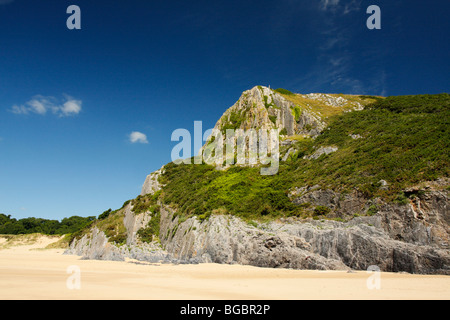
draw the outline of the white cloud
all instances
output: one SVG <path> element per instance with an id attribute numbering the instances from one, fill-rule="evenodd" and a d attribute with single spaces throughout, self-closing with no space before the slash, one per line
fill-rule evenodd
<path id="1" fill-rule="evenodd" d="M 48 101 L 44 100 L 34 99 L 30 101 L 27 104 L 32 112 L 43 115 L 44 114 L 47 112 L 48 105 Z"/>
<path id="2" fill-rule="evenodd" d="M 60 110 L 65 116 L 73 115 L 77 114 L 81 112 L 82 101 L 81 100 L 77 100 L 71 99 L 64 103 Z"/>
<path id="3" fill-rule="evenodd" d="M 65 100 L 59 101 L 54 97 L 48 97 L 37 95 L 23 105 L 14 105 L 10 111 L 15 114 L 24 115 L 32 113 L 40 115 L 44 115 L 49 112 L 60 117 L 66 117 L 78 114 L 82 111 L 82 100 L 77 100 L 69 96 L 65 95 Z"/>
<path id="4" fill-rule="evenodd" d="M 144 134 L 140 132 L 135 132 L 137 131 L 130 133 L 129 138 L 131 143 L 137 143 L 148 144 L 147 136 Z"/>

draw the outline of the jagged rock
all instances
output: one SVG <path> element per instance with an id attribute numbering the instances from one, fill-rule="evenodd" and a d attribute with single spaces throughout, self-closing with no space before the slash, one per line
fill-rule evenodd
<path id="1" fill-rule="evenodd" d="M 229 125 L 237 125 L 237 129 L 267 129 L 277 129 L 281 132 L 285 128 L 287 135 L 302 134 L 316 136 L 324 129 L 326 125 L 320 117 L 307 110 L 303 110 L 300 117 L 297 122 L 292 111 L 296 105 L 276 92 L 266 87 L 258 86 L 243 93 L 238 101 L 224 113 L 215 126 L 215 129 L 222 130 Z M 233 119 L 233 115 L 238 115 L 241 120 L 237 123 L 232 123 Z"/>
<path id="2" fill-rule="evenodd" d="M 92 260 L 102 260 L 123 261 L 124 259 L 117 247 L 108 242 L 108 239 L 104 233 L 96 228 L 93 228 L 90 233 L 85 235 L 79 240 L 74 240 L 71 244 L 68 250 L 66 250 L 65 254 L 72 254 L 82 256 L 83 259 Z"/>
<path id="3" fill-rule="evenodd" d="M 349 135 L 353 140 L 362 139 L 363 137 L 361 135 L 357 134 L 351 134 Z"/>
<path id="4" fill-rule="evenodd" d="M 160 176 L 164 171 L 164 167 L 162 167 L 162 168 L 148 175 L 144 183 L 142 188 L 141 195 L 144 195 L 152 193 L 152 194 L 160 190 L 162 186 L 160 184 L 158 180 Z"/>
<path id="5" fill-rule="evenodd" d="M 387 181 L 383 180 L 381 180 L 379 181 L 380 187 L 380 189 L 383 190 L 387 190 L 389 189 L 389 185 Z"/>
<path id="6" fill-rule="evenodd" d="M 165 235 L 161 240 L 166 250 L 182 261 L 196 258 L 202 262 L 225 263 L 236 263 L 264 267 L 277 267 L 301 269 L 340 270 L 354 269 L 365 270 L 372 265 L 377 265 L 382 271 L 405 271 L 411 273 L 450 273 L 450 252 L 429 245 L 410 243 L 392 239 L 388 231 L 384 230 L 385 226 L 382 216 L 356 218 L 347 223 L 334 221 L 291 221 L 268 223 L 262 228 L 250 226 L 238 218 L 230 216 L 213 216 L 202 222 L 193 217 L 181 223 L 173 210 L 163 207 L 161 232 Z"/>
<path id="7" fill-rule="evenodd" d="M 274 267 L 304 269 L 337 270 L 345 270 L 349 268 L 338 260 L 327 259 L 308 250 L 309 246 L 305 241 L 296 236 L 278 232 L 275 237 L 272 232 L 265 231 L 248 225 L 240 219 L 230 216 L 212 216 L 206 221 L 201 222 L 196 218 L 191 218 L 182 223 L 178 223 L 178 217 L 174 216 L 174 212 L 168 208 L 162 207 L 161 212 L 161 230 L 162 236 L 161 241 L 165 249 L 178 259 L 183 261 L 195 259 L 205 263 L 240 264 L 274 268 Z"/>
<path id="8" fill-rule="evenodd" d="M 329 146 L 325 147 L 322 147 L 320 148 L 315 152 L 311 155 L 303 157 L 305 158 L 303 159 L 309 159 L 309 160 L 313 159 L 317 159 L 322 155 L 324 154 L 327 155 L 331 153 L 336 152 L 338 149 L 338 147 L 334 146 Z"/>
<path id="9" fill-rule="evenodd" d="M 366 270 L 369 266 L 376 265 L 383 271 L 428 274 L 450 274 L 449 227 L 450 214 L 448 192 L 430 185 L 410 188 L 406 191 L 414 195 L 407 205 L 386 203 L 378 199 L 366 199 L 356 191 L 349 194 L 342 194 L 329 190 L 322 190 L 319 186 L 294 188 L 289 195 L 295 204 L 310 203 L 312 207 L 322 205 L 332 209 L 331 217 L 342 217 L 350 220 L 346 222 L 327 220 L 298 220 L 291 218 L 252 226 L 233 215 L 214 215 L 202 221 L 195 217 L 181 219 L 175 210 L 161 204 L 160 238 L 161 246 L 157 243 L 141 243 L 136 237 L 136 231 L 147 224 L 151 217 L 149 213 L 134 216 L 129 203 L 124 210 L 124 224 L 127 229 L 127 244 L 118 247 L 110 243 L 104 233 L 95 228 L 80 239 L 73 241 L 67 253 L 80 255 L 85 259 L 122 260 L 127 258 L 154 263 L 214 263 L 251 265 L 260 267 L 329 270 Z M 377 207 L 376 215 L 351 218 L 356 213 L 365 214 L 372 205 Z"/>
<path id="10" fill-rule="evenodd" d="M 127 258 L 141 261 L 145 261 L 153 263 L 165 261 L 178 262 L 178 260 L 174 260 L 170 254 L 163 250 L 158 243 L 142 243 L 137 237 L 137 231 L 142 228 L 146 227 L 151 218 L 149 212 L 136 215 L 132 212 L 132 207 L 129 203 L 124 209 L 124 225 L 127 230 L 127 238 L 126 245 L 117 246 L 110 242 L 104 232 L 95 227 L 80 239 L 73 240 L 65 254 L 71 254 L 80 256 L 84 259 L 95 260 L 104 260 L 123 261 Z"/>

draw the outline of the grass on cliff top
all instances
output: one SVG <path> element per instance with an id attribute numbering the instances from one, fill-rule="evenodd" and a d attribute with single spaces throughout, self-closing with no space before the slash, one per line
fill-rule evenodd
<path id="1" fill-rule="evenodd" d="M 293 205 L 288 196 L 290 190 L 294 187 L 320 185 L 322 189 L 330 188 L 336 191 L 347 192 L 357 189 L 368 198 L 381 197 L 388 201 L 394 201 L 401 197 L 403 189 L 423 181 L 434 180 L 440 177 L 449 177 L 450 131 L 450 94 L 391 97 L 380 100 L 368 106 L 365 110 L 337 115 L 330 118 L 329 127 L 316 140 L 301 139 L 296 142 L 297 153 L 287 163 L 280 163 L 279 173 L 274 176 L 261 176 L 258 168 L 244 168 L 235 166 L 224 171 L 219 171 L 209 165 L 182 165 L 168 164 L 160 182 L 166 185 L 162 193 L 163 201 L 177 208 L 180 214 L 200 216 L 202 219 L 216 212 L 227 213 L 250 219 L 257 219 L 263 217 L 302 216 L 306 214 L 305 208 Z M 340 149 L 336 152 L 328 155 L 323 155 L 316 160 L 305 160 L 303 156 L 313 154 L 319 147 L 334 145 Z M 379 180 L 387 180 L 390 190 L 380 190 Z M 352 135 L 361 135 L 361 139 L 352 139 Z"/>
<path id="2" fill-rule="evenodd" d="M 337 152 L 320 158 L 316 161 L 310 161 L 307 165 L 307 171 L 315 172 L 315 176 L 301 173 L 295 176 L 305 183 L 327 184 L 333 187 L 351 187 L 367 192 L 367 196 L 378 195 L 374 188 L 381 179 L 386 180 L 391 186 L 391 192 L 400 192 L 401 189 L 421 181 L 434 180 L 442 176 L 449 177 L 450 131 L 450 95 L 446 94 L 436 95 L 404 96 L 387 98 L 371 105 L 363 111 L 349 113 L 333 118 L 329 127 L 315 142 L 315 146 L 325 146 L 334 145 L 340 148 Z M 349 135 L 359 134 L 362 138 L 354 140 Z M 298 160 L 296 164 L 301 164 L 302 160 Z"/>
<path id="3" fill-rule="evenodd" d="M 318 114 L 323 118 L 327 118 L 332 116 L 341 114 L 345 111 L 351 110 L 356 106 L 351 103 L 359 103 L 364 106 L 377 101 L 381 97 L 363 96 L 350 95 L 338 94 L 328 94 L 335 98 L 342 97 L 350 102 L 342 106 L 331 106 L 327 104 L 320 100 L 313 99 L 300 94 L 287 94 L 282 91 L 277 91 L 278 89 L 276 91 L 281 94 L 285 99 L 294 103 L 298 106 L 303 109 L 309 110 Z"/>

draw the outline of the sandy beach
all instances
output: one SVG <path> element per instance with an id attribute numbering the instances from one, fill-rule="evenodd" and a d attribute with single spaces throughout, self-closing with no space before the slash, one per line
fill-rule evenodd
<path id="1" fill-rule="evenodd" d="M 78 256 L 63 255 L 64 249 L 43 249 L 58 238 L 40 237 L 28 242 L 8 244 L 7 240 L 0 237 L 0 299 L 5 300 L 16 299 L 25 300 L 44 299 L 74 300 L 83 299 L 103 299 L 222 300 L 251 300 L 306 299 L 310 300 L 323 299 L 450 299 L 450 277 L 402 274 L 335 271 L 306 271 L 258 268 L 246 266 L 209 264 L 191 265 L 146 264 L 133 261 L 118 262 L 81 260 Z"/>

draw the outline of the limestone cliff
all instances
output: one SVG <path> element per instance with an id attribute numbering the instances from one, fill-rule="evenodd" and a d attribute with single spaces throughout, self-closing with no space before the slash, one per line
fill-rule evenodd
<path id="1" fill-rule="evenodd" d="M 80 255 L 87 259 L 110 259 L 115 260 L 134 259 L 148 262 L 245 264 L 259 267 L 332 270 L 365 270 L 374 264 L 383 271 L 429 274 L 450 274 L 450 252 L 449 247 L 450 233 L 449 178 L 441 178 L 434 181 L 425 181 L 401 190 L 404 197 L 401 202 L 389 201 L 380 197 L 368 197 L 356 189 L 333 190 L 319 185 L 309 185 L 307 180 L 298 186 L 287 185 L 288 202 L 306 210 L 327 209 L 329 214 L 312 218 L 286 217 L 271 220 L 265 223 L 241 219 L 228 212 L 215 211 L 212 215 L 183 215 L 180 211 L 182 203 L 175 206 L 164 202 L 164 175 L 171 167 L 167 165 L 146 177 L 139 200 L 131 201 L 104 221 L 99 221 L 71 243 L 68 253 Z M 281 135 L 282 160 L 287 161 L 290 155 L 296 153 L 294 141 L 300 136 L 318 140 L 323 137 L 330 116 L 346 112 L 361 110 L 371 99 L 345 95 L 311 94 L 304 95 L 274 90 L 259 86 L 244 92 L 236 103 L 226 111 L 216 124 L 215 129 L 222 131 L 228 129 L 278 129 Z M 320 146 L 301 158 L 304 162 L 312 162 L 339 154 L 340 150 L 336 145 Z M 345 132 L 345 137 L 352 143 L 365 140 L 364 135 Z M 377 185 L 380 190 L 390 191 L 390 183 L 382 179 Z M 303 169 L 300 167 L 293 167 L 292 171 Z M 145 240 L 142 230 L 147 230 Z"/>
<path id="2" fill-rule="evenodd" d="M 160 243 L 145 243 L 140 241 L 135 232 L 153 218 L 150 211 L 137 215 L 133 214 L 131 205 L 126 206 L 123 217 L 127 231 L 127 245 L 117 246 L 109 242 L 104 233 L 95 228 L 81 239 L 73 241 L 67 253 L 80 255 L 87 259 L 122 260 L 126 258 L 149 262 L 242 264 L 262 267 L 325 270 L 365 270 L 374 264 L 384 271 L 429 274 L 450 274 L 450 254 L 448 249 L 449 221 L 448 194 L 440 192 L 432 192 L 421 200 L 421 216 L 417 216 L 416 207 L 413 203 L 407 206 L 378 203 L 378 211 L 375 215 L 358 217 L 346 222 L 307 219 L 301 220 L 290 218 L 264 223 L 248 223 L 236 217 L 228 215 L 214 215 L 204 221 L 195 216 L 184 220 L 176 211 L 164 205 L 161 206 L 160 228 L 159 235 Z M 344 197 L 328 192 L 317 192 L 309 190 L 296 201 L 302 201 L 306 199 L 322 204 L 333 205 L 346 212 L 360 212 L 368 206 L 364 199 L 355 195 Z"/>

